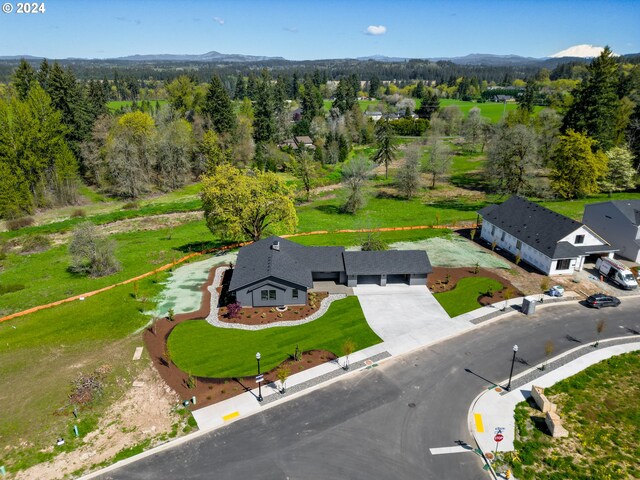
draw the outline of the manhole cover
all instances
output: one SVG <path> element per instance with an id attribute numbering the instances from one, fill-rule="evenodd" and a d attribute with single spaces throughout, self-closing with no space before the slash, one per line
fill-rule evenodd
<path id="1" fill-rule="evenodd" d="M 498 388 L 495 388 L 495 391 L 499 393 L 503 391 L 502 390 L 500 387 L 496 387 Z"/>
<path id="2" fill-rule="evenodd" d="M 415 408 L 416 406 L 416 404 L 412 402 L 413 403 L 409 403 L 408 406 L 411 408 Z"/>

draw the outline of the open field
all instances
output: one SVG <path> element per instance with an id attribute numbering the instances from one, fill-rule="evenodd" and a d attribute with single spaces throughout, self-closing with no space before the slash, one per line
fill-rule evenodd
<path id="1" fill-rule="evenodd" d="M 74 449 L 82 443 L 82 437 L 95 428 L 102 412 L 129 387 L 137 373 L 148 364 L 146 359 L 131 363 L 134 348 L 142 344 L 139 337 L 130 335 L 148 323 L 148 317 L 141 312 L 153 307 L 151 299 L 159 292 L 160 286 L 151 279 L 140 281 L 139 300 L 133 298 L 128 287 L 119 287 L 100 295 L 39 312 L 0 324 L 0 377 L 3 381 L 0 396 L 3 405 L 0 417 L 0 437 L 4 446 L 10 446 L 8 450 L 3 450 L 3 463 L 12 470 L 18 467 L 23 468 L 47 459 L 60 452 Z M 73 417 L 68 395 L 72 392 L 71 382 L 81 373 L 89 374 L 102 365 L 109 365 L 110 371 L 106 378 L 103 393 L 92 405 L 79 408 L 81 439 L 75 440 L 72 433 Z M 60 435 L 68 440 L 62 448 L 48 449 Z"/>
<path id="2" fill-rule="evenodd" d="M 547 432 L 543 414 L 524 401 L 516 407 L 517 439 L 514 443 L 518 454 L 506 456 L 516 477 L 523 480 L 548 480 L 564 478 L 579 479 L 623 479 L 640 478 L 640 467 L 638 463 L 638 446 L 640 442 L 640 382 L 640 353 L 634 352 L 613 357 L 591 367 L 546 389 L 545 394 L 552 402 L 558 404 L 558 412 L 569 434 L 567 438 L 552 438 Z"/>
<path id="3" fill-rule="evenodd" d="M 255 331 L 219 328 L 211 326 L 204 320 L 188 321 L 177 325 L 169 337 L 168 346 L 172 361 L 182 370 L 192 375 L 215 378 L 247 377 L 255 374 L 255 353 L 260 352 L 262 356 L 261 365 L 265 372 L 274 368 L 293 354 L 297 344 L 301 351 L 318 350 L 327 350 L 340 357 L 343 343 L 347 339 L 351 339 L 359 350 L 381 342 L 380 338 L 370 329 L 364 317 L 357 297 L 353 296 L 333 302 L 326 313 L 320 318 L 305 324 L 293 327 L 276 327 Z"/>
<path id="4" fill-rule="evenodd" d="M 488 118 L 495 123 L 502 119 L 508 112 L 517 110 L 517 103 L 505 103 L 486 102 L 482 103 L 450 99 L 440 99 L 440 108 L 453 105 L 459 106 L 465 117 L 472 108 L 477 107 L 481 109 L 481 115 Z M 543 107 L 536 106 L 534 109 L 534 113 L 541 111 Z"/>

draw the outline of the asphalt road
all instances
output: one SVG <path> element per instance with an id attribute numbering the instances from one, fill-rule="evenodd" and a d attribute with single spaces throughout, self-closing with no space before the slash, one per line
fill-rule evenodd
<path id="1" fill-rule="evenodd" d="M 328 386 L 279 405 L 178 446 L 103 475 L 101 479 L 347 479 L 351 480 L 392 479 L 452 479 L 469 480 L 490 478 L 482 469 L 481 459 L 473 453 L 459 453 L 433 456 L 428 450 L 434 447 L 454 446 L 456 441 L 463 441 L 475 446 L 467 428 L 467 413 L 473 399 L 490 384 L 504 382 L 509 373 L 513 344 L 520 346 L 514 374 L 529 368 L 545 359 L 545 343 L 550 339 L 555 345 L 554 355 L 595 340 L 597 319 L 603 318 L 607 321 L 601 338 L 640 334 L 640 298 L 624 300 L 618 309 L 591 310 L 576 304 L 547 307 L 530 318 L 517 314 L 439 344 L 387 362 L 376 368 L 356 373 Z"/>

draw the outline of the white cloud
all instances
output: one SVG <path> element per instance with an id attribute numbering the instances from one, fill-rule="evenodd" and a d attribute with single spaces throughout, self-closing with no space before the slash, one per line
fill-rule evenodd
<path id="1" fill-rule="evenodd" d="M 387 30 L 385 26 L 381 25 L 377 26 L 375 25 L 372 25 L 368 26 L 365 32 L 365 34 L 370 35 L 375 35 L 373 36 L 381 35 L 385 34 Z"/>
<path id="2" fill-rule="evenodd" d="M 223 19 L 219 17 L 213 17 L 213 20 L 220 25 L 224 25 L 225 22 L 224 19 Z"/>
<path id="3" fill-rule="evenodd" d="M 283 27 L 283 30 L 293 33 L 298 33 L 299 31 L 298 27 L 293 26 L 289 26 L 287 27 Z"/>

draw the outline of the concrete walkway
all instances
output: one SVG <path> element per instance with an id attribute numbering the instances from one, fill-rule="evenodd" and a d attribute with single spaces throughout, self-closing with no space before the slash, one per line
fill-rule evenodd
<path id="1" fill-rule="evenodd" d="M 514 413 L 516 405 L 530 397 L 532 385 L 546 388 L 591 366 L 613 356 L 640 349 L 640 343 L 637 339 L 625 337 L 619 339 L 602 340 L 598 349 L 589 344 L 578 347 L 550 360 L 544 372 L 537 366 L 522 373 L 513 378 L 511 391 L 507 392 L 498 387 L 487 390 L 479 395 L 470 408 L 468 418 L 469 428 L 479 447 L 484 453 L 496 451 L 496 444 L 494 438 L 497 428 L 503 429 L 502 434 L 504 438 L 498 445 L 499 452 L 514 451 L 515 428 Z M 507 379 L 502 384 L 507 384 Z"/>
<path id="2" fill-rule="evenodd" d="M 473 328 L 473 324 L 465 318 L 457 318 L 452 320 L 425 285 L 410 286 L 403 284 L 388 284 L 384 287 L 377 285 L 363 285 L 354 287 L 354 292 L 359 299 L 364 314 L 368 324 L 372 329 L 385 343 L 389 352 L 396 355 L 452 336 Z"/>

